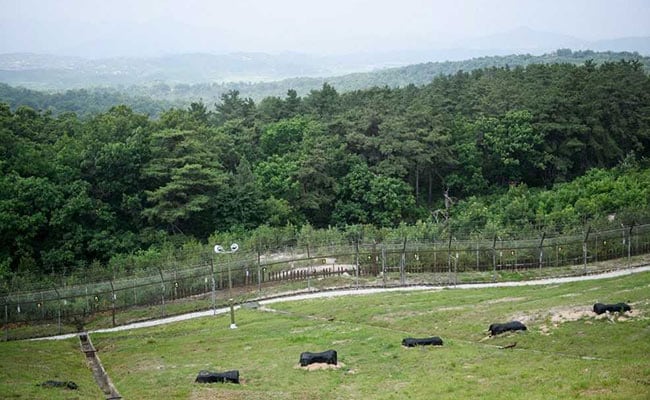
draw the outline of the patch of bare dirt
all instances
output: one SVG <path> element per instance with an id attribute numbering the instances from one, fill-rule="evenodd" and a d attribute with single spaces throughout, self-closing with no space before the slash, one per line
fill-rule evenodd
<path id="1" fill-rule="evenodd" d="M 339 369 L 345 366 L 340 362 L 335 365 L 334 364 L 320 363 L 313 363 L 304 367 L 303 367 L 298 364 L 295 368 L 310 371 L 322 370 L 333 369 Z"/>
<path id="2" fill-rule="evenodd" d="M 623 322 L 642 317 L 642 312 L 637 308 L 633 308 L 631 311 L 623 313 L 606 313 L 598 315 L 593 312 L 591 306 L 566 306 L 564 307 L 555 307 L 545 311 L 540 311 L 531 313 L 511 315 L 511 319 L 519 321 L 527 325 L 532 325 L 538 322 L 543 322 L 539 327 L 539 331 L 544 335 L 550 335 L 553 329 L 566 322 L 585 320 L 585 324 L 591 324 L 595 320 L 608 320 L 612 322 Z"/>

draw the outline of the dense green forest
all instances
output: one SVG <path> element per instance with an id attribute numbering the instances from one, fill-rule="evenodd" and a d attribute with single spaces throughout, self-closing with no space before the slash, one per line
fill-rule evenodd
<path id="1" fill-rule="evenodd" d="M 650 217 L 650 170 L 647 165 L 650 145 L 650 79 L 638 60 L 599 64 L 548 64 L 483 69 L 438 76 L 425 86 L 385 87 L 340 93 L 328 83 L 302 97 L 290 89 L 284 97 L 268 97 L 256 102 L 233 91 L 224 93 L 213 111 L 201 102 L 164 111 L 155 119 L 122 105 L 85 119 L 71 113 L 56 114 L 0 104 L 0 275 L 6 280 L 11 274 L 73 271 L 142 249 L 153 249 L 164 244 L 203 241 L 220 232 L 253 232 L 260 229 L 344 227 L 357 224 L 391 228 L 404 224 L 428 224 L 465 235 L 496 232 L 581 229 L 586 224 L 616 212 L 621 223 L 639 222 Z"/>
<path id="2" fill-rule="evenodd" d="M 51 93 L 27 89 L 20 87 L 13 87 L 0 82 L 0 100 L 9 104 L 12 109 L 22 106 L 27 106 L 35 110 L 44 110 L 56 115 L 68 112 L 74 113 L 80 117 L 89 117 L 106 111 L 118 104 L 128 105 L 134 112 L 155 117 L 159 115 L 164 111 L 172 107 L 184 106 L 184 102 L 173 102 L 165 100 L 159 100 L 146 96 L 136 96 L 130 95 L 116 89 L 105 88 L 77 89 Z"/>

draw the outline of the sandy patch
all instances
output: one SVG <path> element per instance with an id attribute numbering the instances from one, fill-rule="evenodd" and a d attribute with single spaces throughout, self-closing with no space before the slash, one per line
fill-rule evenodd
<path id="1" fill-rule="evenodd" d="M 540 311 L 526 314 L 520 313 L 511 316 L 511 320 L 516 320 L 528 325 L 533 325 L 537 322 L 542 322 L 538 330 L 544 335 L 549 335 L 553 329 L 558 327 L 561 323 L 584 320 L 585 324 L 592 324 L 594 320 L 608 320 L 613 323 L 618 322 L 623 322 L 642 317 L 642 312 L 633 306 L 631 311 L 620 314 L 616 313 L 606 313 L 598 315 L 593 312 L 591 304 L 588 306 L 573 306 L 557 307 L 544 311 Z"/>
<path id="2" fill-rule="evenodd" d="M 345 366 L 344 365 L 344 364 L 340 362 L 339 361 L 336 365 L 332 364 L 322 363 L 313 363 L 307 366 L 303 367 L 298 364 L 295 368 L 310 371 L 322 370 L 335 369 L 339 369 Z"/>

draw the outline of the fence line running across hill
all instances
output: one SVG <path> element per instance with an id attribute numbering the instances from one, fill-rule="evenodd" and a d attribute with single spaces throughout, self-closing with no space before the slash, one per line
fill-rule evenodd
<path id="1" fill-rule="evenodd" d="M 9 340 L 74 332 L 85 327 L 100 328 L 194 311 L 213 309 L 233 301 L 239 302 L 258 297 L 270 296 L 283 290 L 317 290 L 334 287 L 393 287 L 409 285 L 444 285 L 477 282 L 494 282 L 510 280 L 587 274 L 631 266 L 633 257 L 650 253 L 650 224 L 600 231 L 587 231 L 582 235 L 516 240 L 501 240 L 497 237 L 475 240 L 460 240 L 412 241 L 406 240 L 377 243 L 354 242 L 339 246 L 292 248 L 283 253 L 263 254 L 250 252 L 233 255 L 202 255 L 200 263 L 182 268 L 158 268 L 155 274 L 28 292 L 15 292 L 2 295 L 4 316 L 2 322 L 3 340 Z M 620 260 L 614 266 L 606 260 Z"/>

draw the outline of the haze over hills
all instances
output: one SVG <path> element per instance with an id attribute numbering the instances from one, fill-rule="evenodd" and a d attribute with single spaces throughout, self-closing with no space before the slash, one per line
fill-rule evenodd
<path id="1" fill-rule="evenodd" d="M 366 72 L 421 63 L 468 60 L 473 58 L 517 54 L 542 55 L 561 48 L 621 52 L 637 52 L 641 55 L 650 55 L 650 37 L 625 38 L 597 41 L 588 41 L 570 36 L 538 31 L 522 27 L 501 34 L 479 37 L 455 43 L 454 47 L 441 47 L 432 43 L 430 48 L 379 52 L 361 52 L 337 55 L 320 55 L 293 53 L 236 53 L 220 54 L 198 53 L 172 54 L 150 57 L 125 57 L 95 58 L 27 53 L 14 53 L 0 54 L 0 82 L 33 89 L 54 90 L 95 87 L 122 87 L 134 85 L 150 85 L 155 83 L 178 84 L 245 82 L 251 83 L 276 81 L 290 78 L 329 77 Z"/>
<path id="2" fill-rule="evenodd" d="M 177 84 L 160 82 L 152 84 L 94 88 L 70 89 L 63 91 L 47 92 L 15 87 L 0 82 L 0 101 L 6 102 L 14 109 L 20 105 L 26 105 L 38 110 L 49 110 L 55 113 L 71 111 L 81 115 L 90 115 L 105 111 L 117 104 L 126 104 L 136 112 L 154 116 L 171 107 L 187 108 L 192 102 L 202 102 L 210 108 L 222 101 L 221 96 L 230 91 L 238 91 L 242 98 L 251 98 L 257 103 L 268 97 L 284 98 L 289 90 L 295 90 L 299 96 L 309 95 L 311 91 L 321 89 L 326 81 L 340 93 L 377 87 L 403 87 L 409 85 L 426 85 L 440 75 L 451 75 L 461 71 L 467 72 L 483 68 L 525 67 L 532 64 L 571 64 L 580 65 L 589 61 L 597 64 L 622 61 L 637 62 L 646 73 L 650 72 L 650 57 L 643 57 L 637 53 L 623 52 L 595 52 L 590 50 L 578 51 L 561 49 L 538 56 L 528 54 L 482 57 L 459 61 L 431 62 L 392 68 L 327 77 L 309 77 L 291 78 L 269 82 L 240 82 Z M 67 76 L 74 78 L 74 72 Z"/>

